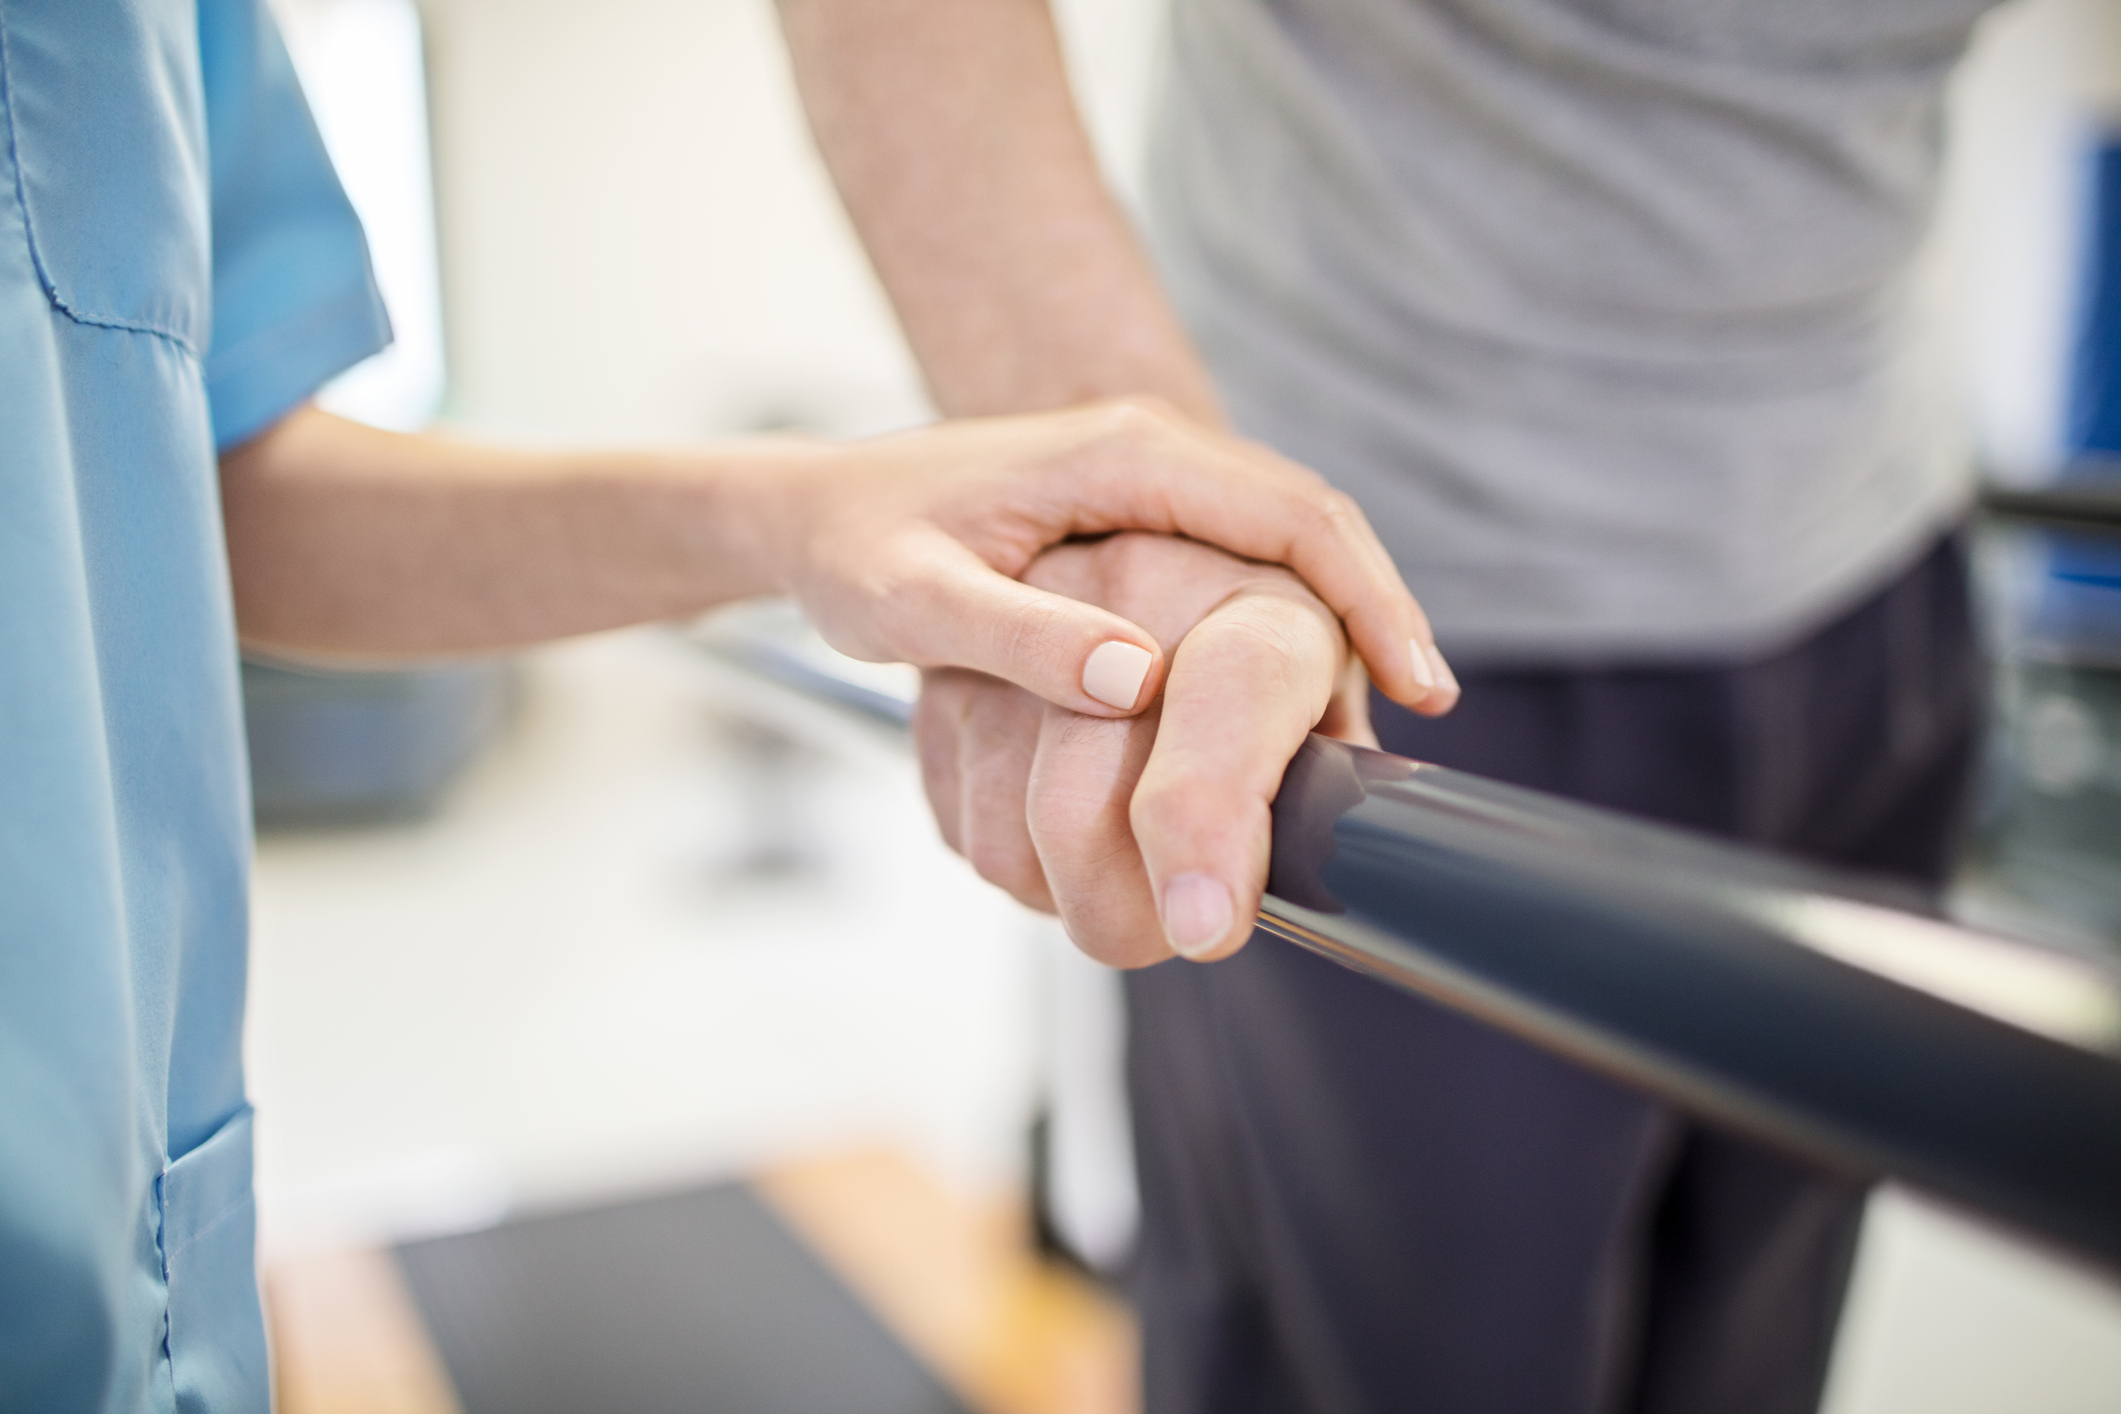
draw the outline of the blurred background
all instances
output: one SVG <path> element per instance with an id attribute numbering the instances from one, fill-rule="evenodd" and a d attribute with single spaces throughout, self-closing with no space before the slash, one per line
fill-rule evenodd
<path id="1" fill-rule="evenodd" d="M 1130 1334 L 1111 1297 L 1037 1260 L 1026 1200 L 1034 1156 L 1060 1237 L 1094 1262 L 1123 1256 L 1132 1224 L 1111 980 L 956 860 L 937 841 L 902 734 L 872 709 L 911 690 L 891 669 L 869 675 L 870 712 L 834 710 L 746 668 L 729 645 L 765 637 L 806 655 L 801 628 L 768 608 L 719 625 L 604 635 L 502 662 L 353 675 L 245 667 L 260 828 L 249 1052 L 258 1111 L 261 1238 L 286 1408 L 450 1408 L 455 1397 L 388 1307 L 404 1276 L 359 1254 L 745 1178 L 943 1383 L 939 1398 L 985 1409 L 1130 1409 Z M 916 374 L 808 141 L 767 0 L 275 0 L 323 130 L 368 229 L 399 342 L 328 389 L 327 407 L 389 427 L 432 424 L 519 442 L 662 441 L 785 427 L 856 436 L 927 418 Z M 1956 90 L 1946 216 L 1929 264 L 1963 349 L 1964 405 L 1991 479 L 2019 488 L 2114 475 L 2121 451 L 2121 10 L 2111 0 L 2019 0 L 1990 19 Z M 2121 948 L 2121 544 L 1998 525 L 1983 537 L 1982 568 L 2002 677 L 1981 837 L 1958 899 L 1970 920 L 2085 949 Z M 1834 1413 L 2121 1409 L 2121 1298 L 2112 1287 L 1895 1191 L 1875 1203 L 1829 1400 Z M 1148 0 L 1058 0 L 1080 98 L 1114 184 L 1131 194 L 1161 14 Z M 444 1288 L 408 1262 L 425 1301 Z"/>

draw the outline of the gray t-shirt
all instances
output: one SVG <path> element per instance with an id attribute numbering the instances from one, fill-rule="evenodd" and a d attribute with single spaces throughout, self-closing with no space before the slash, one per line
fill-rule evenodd
<path id="1" fill-rule="evenodd" d="M 1457 659 L 1488 663 L 1724 659 L 1770 651 L 1824 622 L 1907 564 L 1968 502 L 1968 460 L 1939 339 L 1928 333 L 1913 271 L 1939 181 L 1944 83 L 1990 0 L 1174 0 L 1168 70 L 1149 160 L 1149 227 L 1169 285 L 1242 429 L 1311 464 L 1360 499 Z"/>

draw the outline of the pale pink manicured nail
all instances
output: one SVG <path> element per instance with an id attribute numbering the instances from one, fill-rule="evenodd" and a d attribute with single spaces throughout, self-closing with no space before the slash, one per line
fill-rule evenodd
<path id="1" fill-rule="evenodd" d="M 1163 920 L 1169 942 L 1178 954 L 1193 959 L 1213 950 L 1230 932 L 1234 914 L 1231 892 L 1218 878 L 1196 872 L 1177 875 L 1166 883 L 1163 898 Z"/>
<path id="2" fill-rule="evenodd" d="M 1135 705 L 1153 660 L 1150 652 L 1134 644 L 1116 640 L 1102 643 L 1088 656 L 1082 675 L 1083 690 L 1089 696 L 1118 709 L 1131 710 Z"/>
<path id="3" fill-rule="evenodd" d="M 1456 694 L 1461 690 L 1455 675 L 1439 650 L 1432 647 L 1428 653 L 1432 661 L 1436 678 L 1441 686 L 1449 693 Z"/>
<path id="4" fill-rule="evenodd" d="M 1418 685 L 1424 692 L 1432 690 L 1436 684 L 1436 678 L 1428 657 L 1428 651 L 1418 638 L 1410 641 L 1412 675 Z"/>

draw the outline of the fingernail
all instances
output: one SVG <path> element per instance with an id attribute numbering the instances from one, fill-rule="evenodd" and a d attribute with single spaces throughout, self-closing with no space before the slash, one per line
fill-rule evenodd
<path id="1" fill-rule="evenodd" d="M 1088 656 L 1082 675 L 1082 687 L 1087 695 L 1118 709 L 1130 710 L 1134 707 L 1153 660 L 1150 652 L 1134 644 L 1116 640 L 1102 643 Z"/>
<path id="2" fill-rule="evenodd" d="M 1165 886 L 1163 899 L 1164 927 L 1173 950 L 1183 956 L 1194 959 L 1216 948 L 1232 930 L 1233 906 L 1230 891 L 1221 881 L 1210 875 L 1195 872 L 1176 875 Z"/>
<path id="3" fill-rule="evenodd" d="M 1451 668 L 1438 649 L 1431 647 L 1429 653 L 1438 683 L 1449 693 L 1455 695 L 1460 691 L 1460 686 Z"/>
<path id="4" fill-rule="evenodd" d="M 1412 675 L 1420 688 L 1425 692 L 1433 690 L 1436 684 L 1435 675 L 1428 658 L 1428 651 L 1418 638 L 1410 641 Z"/>

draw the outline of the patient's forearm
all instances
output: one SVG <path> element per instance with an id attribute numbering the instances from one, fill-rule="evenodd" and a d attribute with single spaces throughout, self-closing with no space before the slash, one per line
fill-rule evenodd
<path id="1" fill-rule="evenodd" d="M 782 458 L 801 455 L 802 443 L 747 442 L 706 454 L 621 453 L 589 456 L 507 450 L 379 431 L 305 407 L 222 460 L 222 493 L 239 633 L 247 645 L 290 652 L 385 658 L 488 650 L 694 612 L 717 602 L 778 588 L 754 553 L 758 523 L 747 493 Z"/>
<path id="2" fill-rule="evenodd" d="M 1151 394 L 1213 424 L 1220 416 L 1209 381 L 1128 222 L 1105 186 L 1072 100 L 1053 22 L 1044 0 L 781 0 L 781 14 L 802 96 L 821 150 L 942 409 L 955 416 L 1068 406 L 1098 396 Z"/>

